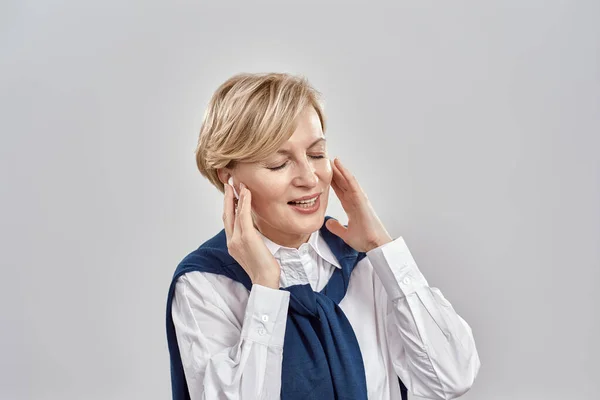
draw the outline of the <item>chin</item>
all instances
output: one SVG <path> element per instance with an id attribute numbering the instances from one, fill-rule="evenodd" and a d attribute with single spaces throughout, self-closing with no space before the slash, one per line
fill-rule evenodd
<path id="1" fill-rule="evenodd" d="M 290 222 L 292 222 L 295 229 L 294 230 L 298 233 L 308 234 L 313 232 L 321 228 L 324 222 L 325 211 L 318 211 L 310 215 L 294 216 Z"/>

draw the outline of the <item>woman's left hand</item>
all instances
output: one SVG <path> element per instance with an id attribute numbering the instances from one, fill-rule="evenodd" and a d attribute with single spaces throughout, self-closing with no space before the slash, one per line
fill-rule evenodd
<path id="1" fill-rule="evenodd" d="M 341 163 L 339 159 L 335 158 L 331 163 L 333 171 L 333 177 L 331 185 L 340 201 L 348 217 L 348 223 L 346 227 L 336 220 L 332 218 L 327 221 L 326 226 L 330 231 L 342 239 L 347 244 L 354 249 L 360 252 L 366 252 L 389 242 L 393 240 L 379 219 L 370 203 L 366 194 L 360 186 L 353 174 L 348 171 Z"/>

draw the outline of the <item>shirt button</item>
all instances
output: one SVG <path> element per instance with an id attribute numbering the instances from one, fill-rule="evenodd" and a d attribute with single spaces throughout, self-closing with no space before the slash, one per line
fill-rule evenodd
<path id="1" fill-rule="evenodd" d="M 260 328 L 258 331 L 258 332 L 260 336 L 264 336 L 266 334 L 266 330 L 264 328 Z"/>
<path id="2" fill-rule="evenodd" d="M 403 279 L 403 283 L 408 285 L 411 281 L 409 277 L 406 277 Z"/>
<path id="3" fill-rule="evenodd" d="M 262 315 L 261 319 L 262 319 L 263 322 L 268 322 L 269 318 L 268 315 Z"/>

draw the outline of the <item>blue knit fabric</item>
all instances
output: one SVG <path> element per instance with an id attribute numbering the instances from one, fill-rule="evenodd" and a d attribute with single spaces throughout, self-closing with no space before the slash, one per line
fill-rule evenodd
<path id="1" fill-rule="evenodd" d="M 352 271 L 357 264 L 366 254 L 353 249 L 340 238 L 328 231 L 324 223 L 320 229 L 320 233 L 342 267 L 336 269 L 325 287 L 319 292 L 314 292 L 309 284 L 291 286 L 282 290 L 290 291 L 290 299 L 283 350 L 281 399 L 300 400 L 325 399 L 358 400 L 367 399 L 366 381 L 363 361 L 358 342 L 351 325 L 339 305 L 346 293 Z M 183 259 L 177 267 L 170 286 L 167 301 L 167 336 L 171 365 L 172 394 L 174 400 L 189 400 L 189 395 L 171 315 L 171 307 L 176 279 L 189 271 L 201 271 L 224 275 L 243 284 L 250 291 L 252 284 L 244 269 L 228 254 L 225 232 L 221 231 Z M 403 400 L 407 398 L 405 385 L 399 380 Z M 326 215 L 325 222 L 331 217 Z"/>

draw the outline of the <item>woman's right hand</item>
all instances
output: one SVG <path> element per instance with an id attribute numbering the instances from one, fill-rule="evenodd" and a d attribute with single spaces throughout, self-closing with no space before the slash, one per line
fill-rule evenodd
<path id="1" fill-rule="evenodd" d="M 251 193 L 241 182 L 239 194 L 240 198 L 236 209 L 234 194 L 232 188 L 229 184 L 225 184 L 224 208 L 223 219 L 227 240 L 227 245 L 229 253 L 244 269 L 253 283 L 279 290 L 280 266 L 263 241 L 253 223 L 251 213 Z"/>

